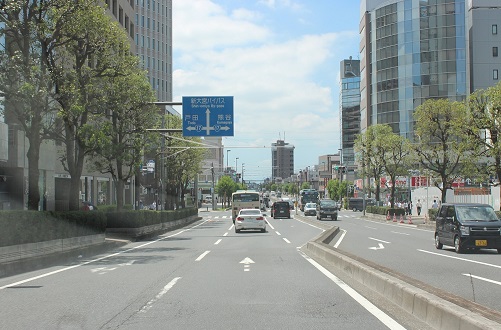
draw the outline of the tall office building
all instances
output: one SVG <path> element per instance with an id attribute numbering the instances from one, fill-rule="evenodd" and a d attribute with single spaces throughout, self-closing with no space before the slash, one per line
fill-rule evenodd
<path id="1" fill-rule="evenodd" d="M 351 58 L 341 61 L 340 98 L 339 96 L 340 104 L 341 139 L 342 157 L 342 165 L 346 166 L 348 170 L 348 175 L 355 170 L 354 143 L 356 137 L 360 132 L 360 60 L 354 60 Z"/>
<path id="2" fill-rule="evenodd" d="M 467 80 L 469 84 L 469 91 L 472 92 L 478 89 L 485 89 L 498 83 L 500 78 L 499 76 L 501 68 L 501 56 L 499 52 L 501 45 L 501 31 L 497 30 L 501 28 L 501 1 L 497 0 L 468 0 L 467 17 L 467 23 L 472 22 L 468 26 L 466 36 L 469 49 L 467 56 L 468 61 Z"/>
<path id="3" fill-rule="evenodd" d="M 283 140 L 277 140 L 277 142 L 272 144 L 271 150 L 272 152 L 272 181 L 281 181 L 290 178 L 294 173 L 294 146 L 287 143 Z"/>
<path id="4" fill-rule="evenodd" d="M 360 57 L 361 93 L 361 127 L 362 133 L 369 125 L 380 124 L 389 124 L 395 132 L 411 139 L 413 138 L 413 111 L 428 98 L 446 98 L 459 101 L 464 100 L 468 93 L 467 70 L 467 51 L 466 36 L 467 32 L 465 0 L 362 0 L 360 29 L 361 39 Z"/>
<path id="5" fill-rule="evenodd" d="M 147 70 L 149 79 L 159 101 L 172 101 L 172 0 L 130 0 L 135 2 L 135 24 L 137 28 L 134 39 L 135 39 L 136 53 L 140 60 L 145 70 Z"/>

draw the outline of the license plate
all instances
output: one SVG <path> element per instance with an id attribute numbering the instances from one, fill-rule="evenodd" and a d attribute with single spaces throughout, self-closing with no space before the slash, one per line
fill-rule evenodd
<path id="1" fill-rule="evenodd" d="M 487 246 L 487 240 L 475 240 L 475 246 Z"/>

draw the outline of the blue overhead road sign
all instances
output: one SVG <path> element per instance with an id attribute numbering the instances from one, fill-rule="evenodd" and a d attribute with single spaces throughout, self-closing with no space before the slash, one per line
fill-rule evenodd
<path id="1" fill-rule="evenodd" d="M 183 107 L 183 136 L 234 136 L 233 100 L 233 96 L 199 96 L 197 97 L 183 97 L 182 103 Z"/>

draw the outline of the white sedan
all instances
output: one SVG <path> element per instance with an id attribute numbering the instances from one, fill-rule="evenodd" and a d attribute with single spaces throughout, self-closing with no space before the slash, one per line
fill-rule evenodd
<path id="1" fill-rule="evenodd" d="M 304 214 L 305 216 L 310 215 L 316 215 L 316 203 L 306 203 L 304 209 Z"/>
<path id="2" fill-rule="evenodd" d="M 262 232 L 266 232 L 266 220 L 262 212 L 258 209 L 241 209 L 235 220 L 234 227 L 235 225 L 235 232 L 238 233 L 242 230 L 252 229 L 256 230 L 260 230 Z"/>

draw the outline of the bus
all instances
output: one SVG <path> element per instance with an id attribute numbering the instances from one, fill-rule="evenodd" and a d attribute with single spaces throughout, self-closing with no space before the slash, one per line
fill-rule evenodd
<path id="1" fill-rule="evenodd" d="M 315 189 L 304 189 L 300 191 L 299 198 L 299 206 L 300 210 L 304 212 L 304 208 L 307 203 L 317 203 L 319 195 L 318 191 Z"/>
<path id="2" fill-rule="evenodd" d="M 259 192 L 252 190 L 238 190 L 232 194 L 232 200 L 231 198 L 232 208 L 232 215 L 233 223 L 235 223 L 235 220 L 240 210 L 244 208 L 252 208 L 261 209 L 261 196 Z"/>

